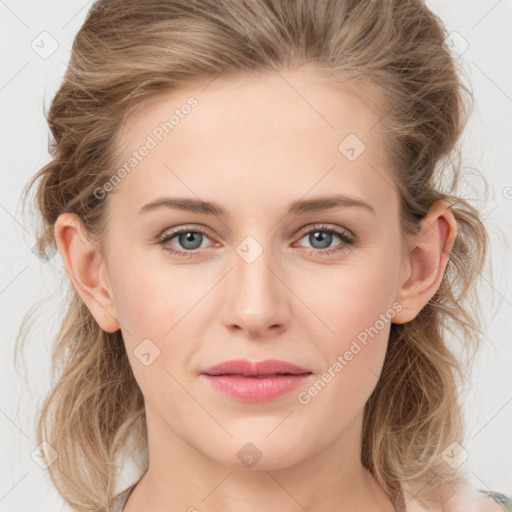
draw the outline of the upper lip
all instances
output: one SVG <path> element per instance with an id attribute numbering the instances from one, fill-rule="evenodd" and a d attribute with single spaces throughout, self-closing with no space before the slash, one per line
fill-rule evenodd
<path id="1" fill-rule="evenodd" d="M 284 361 L 270 359 L 262 361 L 253 361 L 237 359 L 223 362 L 205 369 L 202 373 L 209 375 L 231 375 L 235 374 L 245 376 L 255 376 L 281 374 L 299 374 L 312 373 L 307 369 L 291 363 Z"/>

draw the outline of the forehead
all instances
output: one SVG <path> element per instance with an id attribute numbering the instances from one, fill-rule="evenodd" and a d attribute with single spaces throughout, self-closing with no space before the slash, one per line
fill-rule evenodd
<path id="1" fill-rule="evenodd" d="M 319 74 L 306 69 L 204 81 L 180 90 L 173 91 L 140 109 L 127 120 L 118 137 L 124 160 L 119 164 L 130 170 L 116 187 L 113 201 L 119 193 L 133 205 L 139 205 L 168 191 L 170 195 L 195 196 L 233 205 L 237 196 L 245 198 L 238 206 L 266 208 L 266 200 L 290 202 L 310 192 L 316 195 L 334 191 L 363 195 L 384 207 L 394 189 L 384 166 L 384 142 L 378 126 L 380 114 L 347 88 L 335 87 Z"/>

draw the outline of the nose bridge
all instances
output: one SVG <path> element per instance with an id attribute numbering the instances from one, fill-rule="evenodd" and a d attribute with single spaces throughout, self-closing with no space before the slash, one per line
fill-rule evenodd
<path id="1" fill-rule="evenodd" d="M 276 275 L 280 272 L 275 269 L 279 267 L 273 247 L 271 234 L 267 233 L 253 236 L 248 234 L 235 248 L 232 261 L 233 269 L 231 273 L 229 299 L 226 303 L 225 320 L 227 324 L 235 324 L 249 330 L 263 329 L 272 325 L 283 323 L 286 298 L 286 288 Z"/>
<path id="2" fill-rule="evenodd" d="M 248 295 L 254 300 L 267 295 L 273 295 L 272 291 L 276 286 L 274 274 L 268 269 L 276 265 L 276 260 L 273 249 L 270 234 L 266 235 L 246 236 L 235 248 L 236 255 L 234 255 L 234 280 L 236 283 L 236 288 Z"/>

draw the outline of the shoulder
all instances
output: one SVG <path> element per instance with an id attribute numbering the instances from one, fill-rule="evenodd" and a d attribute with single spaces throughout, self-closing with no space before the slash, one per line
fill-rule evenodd
<path id="1" fill-rule="evenodd" d="M 512 512 L 512 497 L 508 494 L 492 490 L 486 490 L 474 487 L 466 483 L 458 488 L 455 492 L 451 491 L 448 498 L 441 500 L 434 492 L 423 500 L 418 501 L 414 498 L 407 499 L 406 512 L 439 512 L 441 509 L 444 512 Z M 414 496 L 414 494 L 409 494 L 409 496 Z"/>
<path id="2" fill-rule="evenodd" d="M 450 510 L 454 512 L 505 512 L 512 511 L 512 500 L 510 496 L 503 494 L 499 492 L 473 488 L 466 488 L 462 494 L 456 496 L 454 500 L 450 500 Z"/>

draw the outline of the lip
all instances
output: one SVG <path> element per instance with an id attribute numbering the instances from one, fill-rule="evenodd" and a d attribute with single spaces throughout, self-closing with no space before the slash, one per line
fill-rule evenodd
<path id="1" fill-rule="evenodd" d="M 290 392 L 300 386 L 312 373 L 309 369 L 284 361 L 274 360 L 267 360 L 256 362 L 245 360 L 231 360 L 209 367 L 201 373 L 215 389 L 243 401 L 261 402 L 274 399 Z"/>
<path id="2" fill-rule="evenodd" d="M 275 374 L 298 374 L 311 373 L 310 370 L 288 362 L 272 359 L 257 362 L 239 359 L 235 360 L 226 361 L 208 368 L 201 373 L 211 375 L 228 375 L 238 374 L 246 377 L 257 376 L 263 376 Z"/>

